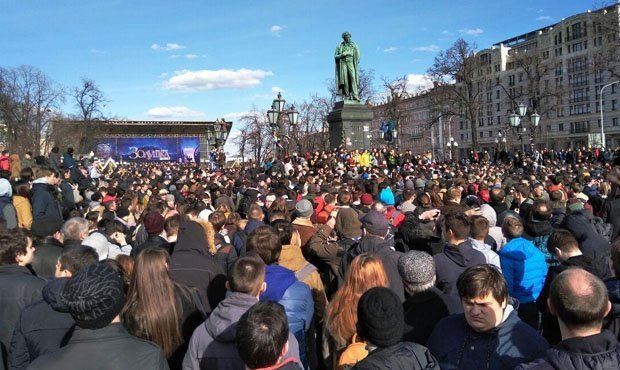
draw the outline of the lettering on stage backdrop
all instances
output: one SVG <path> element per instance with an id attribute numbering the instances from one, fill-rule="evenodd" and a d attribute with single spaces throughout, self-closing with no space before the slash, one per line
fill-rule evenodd
<path id="1" fill-rule="evenodd" d="M 111 157 L 119 161 L 163 161 L 190 162 L 199 163 L 200 159 L 199 142 L 199 137 L 150 138 L 140 137 L 125 137 L 121 138 L 113 138 L 97 139 L 94 150 L 95 156 L 104 161 Z"/>

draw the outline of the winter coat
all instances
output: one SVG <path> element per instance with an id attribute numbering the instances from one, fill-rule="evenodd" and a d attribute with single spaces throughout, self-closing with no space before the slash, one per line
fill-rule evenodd
<path id="1" fill-rule="evenodd" d="M 620 345 L 616 337 L 611 332 L 604 330 L 599 334 L 583 337 L 576 337 L 565 340 L 561 342 L 556 346 L 547 350 L 545 358 L 529 364 L 525 364 L 517 367 L 516 370 L 577 370 L 600 369 L 620 369 Z"/>
<path id="2" fill-rule="evenodd" d="M 113 323 L 104 328 L 95 330 L 76 328 L 71 338 L 66 346 L 52 353 L 44 355 L 36 359 L 27 369 L 32 370 L 49 369 L 78 370 L 88 369 L 93 370 L 124 369 L 169 369 L 163 351 L 154 343 L 136 338 L 128 333 L 121 323 Z"/>
<path id="3" fill-rule="evenodd" d="M 45 238 L 34 242 L 34 246 L 36 250 L 33 261 L 31 264 L 32 269 L 36 275 L 45 279 L 50 279 L 55 277 L 55 266 L 63 250 L 63 244 L 51 236 Z"/>
<path id="4" fill-rule="evenodd" d="M 297 279 L 309 286 L 311 290 L 315 306 L 315 316 L 318 322 L 322 322 L 325 312 L 327 304 L 327 299 L 323 283 L 316 267 L 307 261 L 304 257 L 298 244 L 298 239 L 293 245 L 283 245 L 281 254 L 278 260 L 279 265 L 293 271 Z"/>
<path id="5" fill-rule="evenodd" d="M 379 348 L 369 353 L 367 357 L 356 364 L 352 369 L 361 370 L 381 370 L 385 369 L 396 370 L 440 370 L 439 364 L 427 348 L 415 343 L 407 342 L 400 342 L 390 347 L 384 348 Z"/>
<path id="6" fill-rule="evenodd" d="M 310 288 L 305 284 L 297 280 L 293 271 L 278 265 L 268 265 L 266 268 L 265 281 L 268 289 L 259 296 L 260 301 L 272 301 L 280 303 L 284 307 L 288 320 L 289 331 L 293 334 L 299 344 L 300 361 L 304 364 L 308 364 L 307 359 L 309 355 L 306 351 L 309 341 L 315 339 L 307 338 L 307 334 L 311 326 L 314 313 L 314 302 Z"/>
<path id="7" fill-rule="evenodd" d="M 75 323 L 69 312 L 69 307 L 62 301 L 61 295 L 68 278 L 59 278 L 49 282 L 42 290 L 43 299 L 36 302 L 24 308 L 14 331 L 9 354 L 9 365 L 12 370 L 24 369 L 39 356 L 55 351 L 65 345 L 70 337 Z"/>
<path id="8" fill-rule="evenodd" d="M 446 294 L 458 297 L 458 292 L 456 286 L 456 282 L 461 273 L 469 267 L 481 264 L 486 264 L 486 258 L 481 252 L 476 251 L 468 240 L 458 245 L 446 244 L 442 252 L 433 256 L 436 267 L 436 286 Z"/>
<path id="9" fill-rule="evenodd" d="M 192 221 L 185 221 L 180 224 L 177 241 L 174 251 L 170 259 L 169 266 L 169 273 L 172 278 L 190 287 L 196 288 L 205 312 L 205 314 L 209 314 L 217 305 L 224 298 L 226 290 L 225 285 L 226 277 L 224 271 L 215 258 L 207 249 L 207 241 L 203 227 L 199 223 Z"/>
<path id="10" fill-rule="evenodd" d="M 300 244 L 302 250 L 306 250 L 308 245 L 311 238 L 317 231 L 317 229 L 310 220 L 311 219 L 301 217 L 297 217 L 292 223 L 292 228 L 299 233 L 301 241 Z"/>
<path id="11" fill-rule="evenodd" d="M 195 330 L 190 340 L 188 349 L 183 360 L 183 370 L 209 369 L 230 370 L 245 370 L 245 366 L 238 353 L 235 341 L 237 323 L 243 314 L 259 301 L 254 296 L 237 292 L 233 292 L 215 308 L 207 320 Z M 299 359 L 299 349 L 296 338 L 289 332 L 289 350 L 285 357 Z"/>
<path id="12" fill-rule="evenodd" d="M 588 220 L 594 216 L 583 209 L 579 211 L 574 211 L 566 216 L 562 224 L 563 228 L 569 230 L 577 240 L 579 247 L 583 254 L 589 257 L 593 260 L 593 264 L 599 271 L 607 271 L 605 277 L 609 277 L 610 275 L 608 262 L 610 258 L 610 251 L 611 249 L 610 242 L 596 232 Z"/>
<path id="13" fill-rule="evenodd" d="M 233 245 L 225 242 L 224 237 L 219 233 L 215 233 L 215 242 L 217 250 L 215 257 L 227 276 L 234 263 L 238 257 L 237 253 Z"/>
<path id="14" fill-rule="evenodd" d="M 29 199 L 18 195 L 14 195 L 12 201 L 16 211 L 18 226 L 20 228 L 24 228 L 30 230 L 32 225 L 33 220 L 32 215 L 32 207 Z"/>
<path id="15" fill-rule="evenodd" d="M 398 271 L 398 261 L 402 253 L 391 248 L 387 241 L 376 236 L 369 235 L 360 239 L 359 243 L 348 250 L 343 258 L 343 262 L 342 277 L 353 259 L 359 255 L 365 253 L 378 257 L 382 262 L 388 278 L 389 286 L 398 296 L 404 302 L 404 288 L 401 277 Z"/>
<path id="16" fill-rule="evenodd" d="M 46 216 L 56 217 L 62 220 L 62 215 L 60 207 L 55 194 L 56 190 L 53 186 L 49 184 L 43 179 L 38 179 L 33 182 L 31 192 L 32 215 L 34 219 Z"/>
<path id="17" fill-rule="evenodd" d="M 438 361 L 442 370 L 473 369 L 512 370 L 516 366 L 543 357 L 545 352 L 549 345 L 532 327 L 520 320 L 516 311 L 510 303 L 504 311 L 504 319 L 497 327 L 486 332 L 476 332 L 468 324 L 463 313 L 443 318 L 436 326 L 428 342 L 428 348 Z"/>
<path id="18" fill-rule="evenodd" d="M 2 196 L 0 199 L 0 219 L 4 219 L 7 229 L 15 229 L 18 225 L 18 218 L 16 209 L 13 204 L 10 196 Z"/>
<path id="19" fill-rule="evenodd" d="M 58 170 L 61 165 L 62 167 L 61 157 L 60 153 L 55 153 L 51 152 L 48 156 L 48 158 L 49 166 L 54 169 Z"/>
<path id="20" fill-rule="evenodd" d="M 509 295 L 523 304 L 533 302 L 537 299 L 543 287 L 547 273 L 548 268 L 545 260 L 545 256 L 529 241 L 523 238 L 519 237 L 510 240 L 499 252 L 501 267 L 509 289 Z"/>
<path id="21" fill-rule="evenodd" d="M 542 290 L 536 302 L 537 308 L 542 314 L 542 324 L 543 334 L 550 344 L 554 345 L 561 341 L 561 334 L 556 316 L 550 314 L 547 304 L 547 300 L 549 297 L 551 283 L 559 274 L 567 269 L 577 267 L 587 271 L 602 279 L 605 271 L 600 271 L 593 265 L 593 261 L 588 256 L 582 255 L 578 255 L 561 262 L 560 265 L 550 267 Z"/>
<path id="22" fill-rule="evenodd" d="M 15 326 L 19 319 L 20 313 L 24 307 L 42 298 L 41 292 L 46 282 L 42 279 L 35 276 L 25 267 L 13 263 L 8 265 L 0 265 L 0 344 L 2 352 L 7 353 L 9 348 Z"/>
<path id="23" fill-rule="evenodd" d="M 435 287 L 428 290 L 409 297 L 403 304 L 405 323 L 405 328 L 403 338 L 404 341 L 414 342 L 422 345 L 426 345 L 429 337 L 439 320 L 450 315 L 463 312 L 462 304 L 459 299 L 453 296 L 445 294 Z"/>

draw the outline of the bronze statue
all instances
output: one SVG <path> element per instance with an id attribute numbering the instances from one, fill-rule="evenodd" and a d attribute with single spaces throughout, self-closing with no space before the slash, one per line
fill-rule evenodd
<path id="1" fill-rule="evenodd" d="M 345 32 L 342 34 L 343 42 L 337 46 L 335 54 L 336 72 L 336 78 L 337 94 L 342 96 L 344 100 L 351 100 L 359 102 L 360 100 L 358 93 L 358 68 L 360 56 L 359 49 L 355 43 L 351 41 L 351 36 L 349 32 Z"/>

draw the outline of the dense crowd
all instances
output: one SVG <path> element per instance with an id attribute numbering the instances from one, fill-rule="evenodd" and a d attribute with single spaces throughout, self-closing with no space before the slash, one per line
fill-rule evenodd
<path id="1" fill-rule="evenodd" d="M 92 157 L 74 157 L 74 150 L 54 148 L 48 156 L 0 154 L 0 369 L 426 369 L 620 369 L 620 169 L 614 152 L 597 150 L 476 153 L 460 160 L 437 162 L 430 153 L 419 155 L 390 149 L 321 151 L 225 168 L 223 161 L 209 164 L 104 162 Z"/>

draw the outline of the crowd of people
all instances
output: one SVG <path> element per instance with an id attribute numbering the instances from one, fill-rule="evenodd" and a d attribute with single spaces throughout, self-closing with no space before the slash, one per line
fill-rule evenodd
<path id="1" fill-rule="evenodd" d="M 1 153 L 0 167 L 0 369 L 431 369 L 620 369 L 620 169 L 609 151 L 548 152 L 504 156 L 472 155 L 468 160 L 437 162 L 432 157 L 389 149 L 320 151 L 227 168 L 224 164 L 128 163 L 102 168 L 94 158 L 74 156 L 74 151 L 55 148 L 47 157 Z"/>

